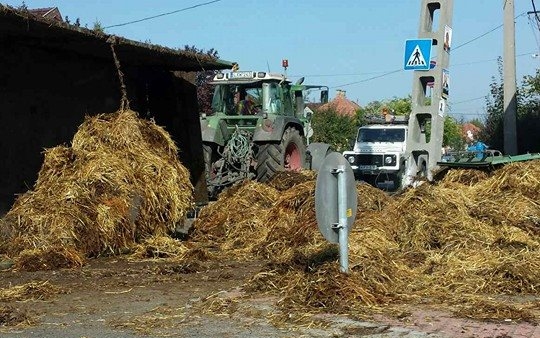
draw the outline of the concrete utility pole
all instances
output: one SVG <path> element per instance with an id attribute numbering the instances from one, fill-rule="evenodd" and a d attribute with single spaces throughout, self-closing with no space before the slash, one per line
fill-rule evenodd
<path id="1" fill-rule="evenodd" d="M 415 176 L 425 176 L 428 180 L 433 181 L 433 173 L 438 167 L 437 162 L 441 160 L 445 117 L 447 116 L 447 103 L 449 91 L 449 63 L 451 47 L 453 0 L 421 0 L 419 29 L 418 34 L 419 39 L 431 39 L 435 57 L 424 61 L 432 65 L 429 70 L 415 70 L 413 75 L 412 98 L 412 110 L 409 118 L 407 142 L 406 148 L 409 155 L 402 184 L 406 186 L 412 184 Z M 430 98 L 428 93 L 429 83 L 433 84 Z"/>
<path id="2" fill-rule="evenodd" d="M 504 47 L 503 60 L 503 76 L 504 82 L 503 86 L 504 106 L 504 118 L 503 122 L 504 138 L 504 151 L 505 155 L 517 155 L 517 141 L 516 118 L 517 120 L 516 75 L 515 44 L 514 0 L 503 0 L 504 20 Z"/>

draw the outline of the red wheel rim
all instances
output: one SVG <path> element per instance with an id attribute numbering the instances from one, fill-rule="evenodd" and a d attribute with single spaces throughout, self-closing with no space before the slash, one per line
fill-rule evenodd
<path id="1" fill-rule="evenodd" d="M 287 146 L 285 153 L 285 168 L 286 170 L 297 171 L 301 170 L 302 166 L 301 159 L 301 155 L 299 150 L 296 144 L 292 143 Z"/>

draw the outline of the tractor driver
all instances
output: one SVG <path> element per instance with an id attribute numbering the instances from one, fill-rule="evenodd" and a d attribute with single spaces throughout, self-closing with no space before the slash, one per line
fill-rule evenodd
<path id="1" fill-rule="evenodd" d="M 257 114 L 260 110 L 260 106 L 256 105 L 256 100 L 254 96 L 250 94 L 246 94 L 246 90 L 242 88 L 237 94 L 239 96 L 235 96 L 235 110 L 237 114 L 242 115 L 253 115 Z"/>

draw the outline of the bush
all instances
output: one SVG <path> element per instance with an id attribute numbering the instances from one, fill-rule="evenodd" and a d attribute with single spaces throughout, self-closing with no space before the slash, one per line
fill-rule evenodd
<path id="1" fill-rule="evenodd" d="M 336 151 L 341 152 L 347 150 L 352 150 L 351 143 L 355 140 L 358 128 L 357 118 L 339 114 L 331 108 L 330 110 L 318 111 L 313 115 L 312 124 L 314 132 L 312 140 L 314 142 L 322 142 L 330 144 Z"/>

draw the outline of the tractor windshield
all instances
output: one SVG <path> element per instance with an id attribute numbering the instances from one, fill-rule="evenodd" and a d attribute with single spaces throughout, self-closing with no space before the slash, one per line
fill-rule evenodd
<path id="1" fill-rule="evenodd" d="M 405 129 L 387 128 L 360 128 L 357 141 L 360 142 L 405 142 Z"/>
<path id="2" fill-rule="evenodd" d="M 212 108 L 214 112 L 221 112 L 230 115 L 255 115 L 260 111 L 262 102 L 262 88 L 261 83 L 250 83 L 248 84 L 221 84 L 216 86 L 212 102 Z"/>

